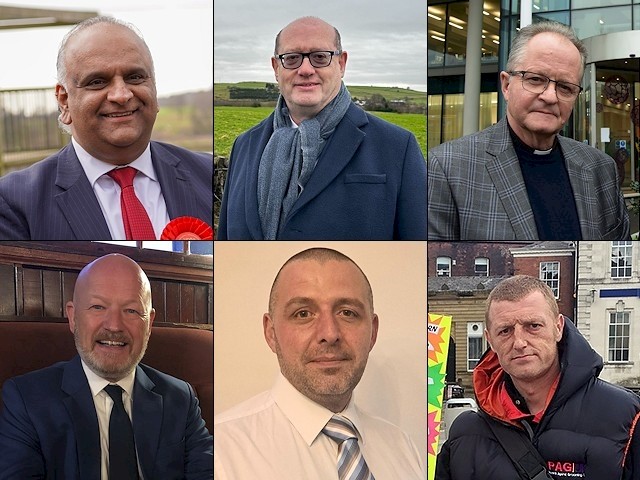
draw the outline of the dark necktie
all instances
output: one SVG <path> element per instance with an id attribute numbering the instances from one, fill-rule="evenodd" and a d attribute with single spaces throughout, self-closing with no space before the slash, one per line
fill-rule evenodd
<path id="1" fill-rule="evenodd" d="M 347 418 L 340 415 L 333 415 L 323 430 L 323 433 L 338 443 L 338 454 L 337 463 L 338 475 L 340 480 L 375 480 L 369 469 L 360 451 L 354 425 Z"/>
<path id="2" fill-rule="evenodd" d="M 107 173 L 121 187 L 121 208 L 126 240 L 156 240 L 154 229 L 147 213 L 144 207 L 136 195 L 133 186 L 133 180 L 137 172 L 136 168 L 130 167 L 125 167 L 112 170 Z"/>
<path id="3" fill-rule="evenodd" d="M 138 471 L 133 431 L 129 417 L 124 408 L 122 397 L 122 388 L 117 385 L 107 385 L 104 389 L 114 402 L 109 421 L 109 480 L 138 480 Z"/>

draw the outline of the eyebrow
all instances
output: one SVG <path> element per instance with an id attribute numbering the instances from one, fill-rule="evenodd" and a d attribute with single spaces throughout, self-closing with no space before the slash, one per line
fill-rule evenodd
<path id="1" fill-rule="evenodd" d="M 355 307 L 363 310 L 366 308 L 363 302 L 356 298 L 345 297 L 341 297 L 336 299 L 333 303 L 334 306 L 347 305 L 351 305 Z M 292 306 L 303 305 L 317 305 L 317 301 L 310 297 L 294 297 L 290 299 L 285 303 L 284 307 L 285 309 Z"/>
<path id="2" fill-rule="evenodd" d="M 109 78 L 113 76 L 112 72 L 106 70 L 98 69 L 86 73 L 81 76 L 76 77 L 76 85 L 83 86 L 87 82 L 92 79 L 97 78 Z M 125 70 L 124 77 L 135 74 L 140 74 L 146 76 L 144 77 L 151 78 L 151 73 L 144 67 L 133 67 Z"/>

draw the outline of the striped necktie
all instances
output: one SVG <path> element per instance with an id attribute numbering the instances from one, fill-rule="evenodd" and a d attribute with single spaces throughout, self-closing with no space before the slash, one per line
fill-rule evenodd
<path id="1" fill-rule="evenodd" d="M 322 431 L 326 435 L 338 443 L 338 455 L 337 464 L 339 480 L 374 480 L 374 476 L 370 472 L 368 467 L 360 451 L 354 425 L 347 418 L 334 414 Z"/>

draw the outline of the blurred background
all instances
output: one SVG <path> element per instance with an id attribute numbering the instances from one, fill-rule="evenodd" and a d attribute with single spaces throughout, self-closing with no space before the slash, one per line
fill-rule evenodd
<path id="1" fill-rule="evenodd" d="M 54 94 L 56 79 L 56 59 L 59 46 L 65 34 L 78 22 L 97 15 L 110 15 L 134 25 L 143 36 L 153 55 L 160 108 L 152 138 L 199 151 L 213 152 L 213 3 L 207 0 L 139 0 L 134 3 L 127 0 L 85 0 L 81 1 L 57 0 L 53 9 L 49 0 L 28 0 L 20 5 L 0 2 L 0 42 L 3 46 L 3 67 L 0 71 L 0 175 L 23 168 L 44 158 L 68 144 L 69 136 L 59 131 L 57 124 L 57 106 Z"/>

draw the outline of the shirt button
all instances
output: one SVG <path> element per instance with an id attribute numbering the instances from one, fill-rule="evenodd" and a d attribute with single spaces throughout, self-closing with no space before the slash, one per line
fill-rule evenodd
<path id="1" fill-rule="evenodd" d="M 515 404 L 519 406 L 521 402 L 519 401 L 521 400 L 517 400 L 516 399 Z"/>

